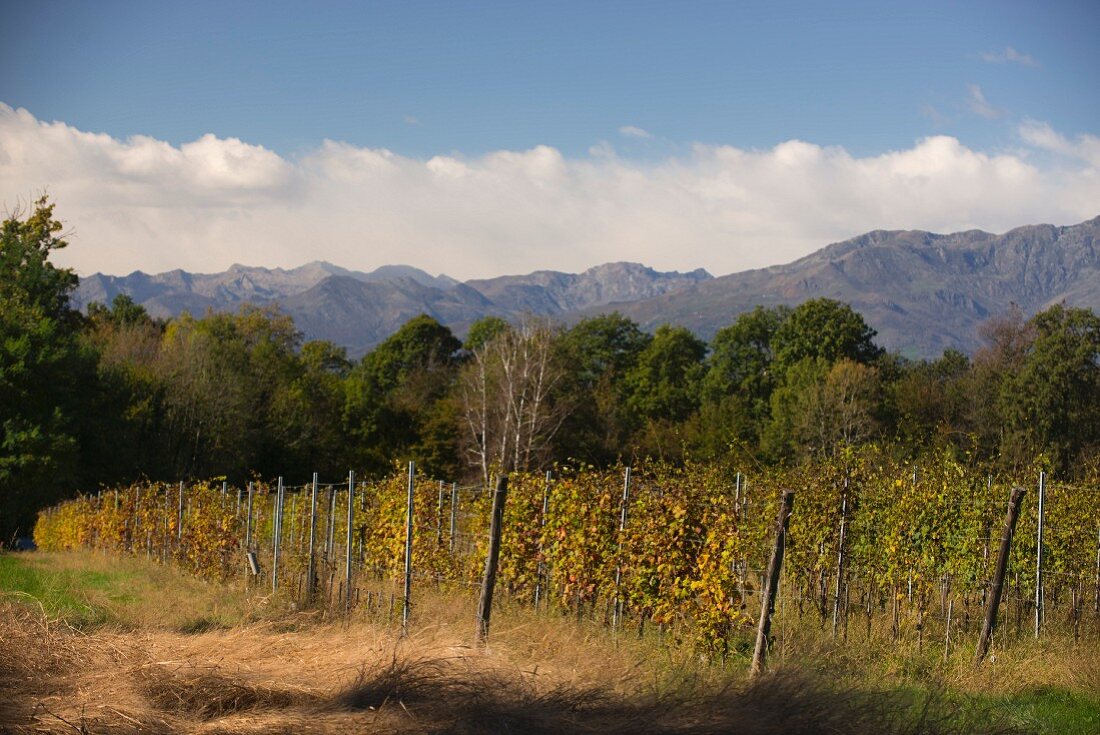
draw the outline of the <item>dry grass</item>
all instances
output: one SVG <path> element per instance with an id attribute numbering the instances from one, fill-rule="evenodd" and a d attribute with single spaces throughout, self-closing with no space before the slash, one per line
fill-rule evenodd
<path id="1" fill-rule="evenodd" d="M 78 576 L 92 573 L 93 585 L 80 587 L 88 605 L 109 605 L 101 623 L 75 626 L 16 595 L 0 602 L 0 732 L 23 733 L 601 733 L 904 733 L 1003 732 L 983 710 L 953 706 L 960 699 L 921 694 L 929 688 L 905 688 L 906 666 L 928 666 L 935 653 L 913 656 L 856 646 L 844 647 L 810 632 L 783 640 L 775 674 L 750 684 L 740 660 L 723 667 L 702 661 L 691 650 L 625 634 L 616 639 L 598 624 L 532 613 L 529 609 L 502 604 L 494 614 L 490 647 L 473 645 L 473 602 L 468 596 L 423 590 L 415 599 L 414 624 L 405 638 L 389 621 L 388 606 L 360 612 L 350 621 L 324 618 L 319 612 L 291 612 L 284 600 L 203 583 L 154 564 L 85 555 L 41 556 L 28 561 Z M 1025 646 L 1002 654 L 993 673 L 971 674 L 960 658 L 922 675 L 946 689 L 1009 690 L 1011 680 L 1038 664 L 1048 680 L 1089 688 L 1100 681 L 1097 652 L 1057 656 Z M 118 588 L 110 575 L 123 575 Z"/>
<path id="2" fill-rule="evenodd" d="M 349 625 L 312 623 L 299 617 L 189 635 L 166 630 L 123 631 L 107 628 L 89 633 L 52 621 L 26 605 L 7 603 L 0 607 L 0 720 L 6 732 L 301 733 L 383 732 L 488 733 L 771 733 L 960 732 L 958 721 L 914 714 L 917 703 L 898 694 L 876 695 L 832 688 L 819 679 L 788 672 L 750 684 L 735 679 L 718 688 L 708 683 L 662 690 L 628 654 L 582 648 L 558 652 L 541 661 L 514 659 L 508 645 L 474 649 L 439 625 L 419 629 L 406 639 L 364 621 Z"/>
<path id="3" fill-rule="evenodd" d="M 1010 696 L 1035 689 L 1055 689 L 1095 696 L 1100 692 L 1100 642 L 1094 633 L 1075 642 L 1070 631 L 1051 626 L 1040 642 L 1027 635 L 1008 641 L 998 634 L 983 667 L 976 669 L 972 666 L 978 626 L 969 634 L 956 633 L 946 659 L 942 630 L 933 630 L 920 646 L 911 633 L 896 642 L 892 641 L 887 620 L 878 621 L 869 637 L 864 629 L 853 626 L 848 641 L 832 638 L 828 625 L 819 625 L 809 616 L 801 622 L 793 617 L 778 624 L 783 631 L 777 657 L 783 662 L 810 668 L 857 685 L 872 680 L 890 681 L 983 696 Z"/>

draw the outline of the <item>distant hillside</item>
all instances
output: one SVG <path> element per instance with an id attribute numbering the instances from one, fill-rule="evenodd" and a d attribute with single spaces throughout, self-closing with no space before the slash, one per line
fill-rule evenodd
<path id="1" fill-rule="evenodd" d="M 798 304 L 810 298 L 827 297 L 850 303 L 878 332 L 877 343 L 912 357 L 933 357 L 950 346 L 970 353 L 979 346 L 977 326 L 990 317 L 1007 311 L 1014 302 L 1029 315 L 1057 302 L 1100 310 L 1100 221 L 1099 217 L 1075 226 L 1038 225 L 1021 227 L 1001 235 L 972 231 L 943 235 L 920 231 L 875 231 L 835 244 L 789 264 L 718 277 L 672 293 L 628 304 L 617 304 L 615 308 L 650 329 L 664 322 L 682 324 L 708 340 L 717 330 L 756 305 Z"/>
<path id="2" fill-rule="evenodd" d="M 95 275 L 82 279 L 73 299 L 80 309 L 93 301 L 108 302 L 120 293 L 128 294 L 155 316 L 168 317 L 187 311 L 196 314 L 237 309 L 243 303 L 262 305 L 275 304 L 290 314 L 308 339 L 327 339 L 347 347 L 352 355 L 361 355 L 413 317 L 425 312 L 461 333 L 476 319 L 491 314 L 511 319 L 526 314 L 561 317 L 616 302 L 629 302 L 674 292 L 712 278 L 702 269 L 687 273 L 662 273 L 635 263 L 610 263 L 576 274 L 547 271 L 461 283 L 444 275 L 434 276 L 410 266 L 385 266 L 369 273 L 351 271 L 320 261 L 293 269 L 269 269 L 235 265 L 222 274 L 191 274 L 180 270 L 154 275 L 136 272 L 127 276 Z"/>
<path id="3" fill-rule="evenodd" d="M 126 292 L 156 316 L 174 316 L 182 311 L 235 310 L 243 303 L 277 304 L 291 315 L 307 338 L 325 338 L 347 347 L 352 355 L 361 355 L 413 317 L 425 312 L 462 334 L 472 321 L 489 314 L 512 319 L 527 313 L 571 320 L 616 309 L 651 329 L 663 323 L 683 324 L 705 339 L 755 305 L 795 304 L 823 296 L 851 303 L 878 332 L 878 343 L 912 357 L 935 357 L 951 346 L 971 353 L 978 345 L 977 326 L 989 317 L 1005 312 L 1014 302 L 1029 314 L 1059 302 L 1100 310 L 1100 217 L 1075 226 L 1028 225 L 1001 235 L 972 231 L 943 235 L 920 231 L 875 231 L 827 247 L 792 263 L 715 278 L 702 269 L 688 273 L 659 272 L 636 263 L 608 263 L 577 274 L 549 271 L 459 282 L 444 275 L 434 276 L 410 266 L 385 266 L 370 273 L 356 272 L 318 261 L 290 270 L 235 266 L 219 274 L 192 274 L 179 270 L 151 276 L 140 272 L 121 277 L 97 274 L 82 280 L 74 298 L 80 307 Z"/>

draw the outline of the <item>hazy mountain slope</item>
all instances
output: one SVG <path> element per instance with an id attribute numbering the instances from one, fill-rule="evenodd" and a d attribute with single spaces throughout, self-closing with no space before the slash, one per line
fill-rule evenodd
<path id="1" fill-rule="evenodd" d="M 407 320 L 425 312 L 461 334 L 474 320 L 490 314 L 514 319 L 527 314 L 562 317 L 580 310 L 621 300 L 630 301 L 672 292 L 712 277 L 701 269 L 688 274 L 658 272 L 639 264 L 617 263 L 602 265 L 576 275 L 549 271 L 461 283 L 444 275 L 434 276 L 409 266 L 388 265 L 369 273 L 351 271 L 326 263 L 316 262 L 290 270 L 234 266 L 222 274 L 191 274 L 180 270 L 154 275 L 138 272 L 122 277 L 98 274 L 82 279 L 73 300 L 83 309 L 92 301 L 109 302 L 118 293 L 128 294 L 155 316 L 170 317 L 185 311 L 200 315 L 208 310 L 235 311 L 241 304 L 276 305 L 292 315 L 307 339 L 327 339 L 347 347 L 352 355 L 359 355 L 390 335 Z"/>
<path id="2" fill-rule="evenodd" d="M 1017 303 L 1029 314 L 1059 301 L 1100 310 L 1100 217 L 1072 227 L 1037 225 L 1018 228 L 1002 235 L 973 231 L 942 235 L 920 231 L 875 231 L 829 246 L 793 263 L 714 278 L 701 269 L 688 273 L 660 272 L 636 263 L 608 263 L 577 274 L 549 271 L 459 282 L 444 275 L 434 276 L 410 266 L 390 265 L 365 274 L 318 261 L 290 270 L 235 266 L 220 274 L 192 274 L 179 270 L 150 276 L 139 272 L 120 277 L 96 274 L 82 280 L 74 298 L 79 307 L 126 292 L 156 316 L 172 316 L 182 311 L 235 310 L 243 303 L 276 304 L 292 315 L 307 338 L 325 338 L 347 347 L 352 355 L 362 354 L 414 316 L 425 312 L 462 334 L 472 321 L 489 314 L 513 319 L 529 313 L 572 321 L 584 315 L 618 310 L 651 329 L 662 323 L 683 324 L 705 338 L 756 305 L 795 304 L 821 296 L 851 303 L 879 333 L 879 344 L 911 356 L 936 356 L 949 346 L 971 351 L 978 346 L 977 325 Z"/>
<path id="3" fill-rule="evenodd" d="M 424 313 L 430 314 L 443 323 L 467 325 L 481 316 L 493 306 L 475 290 L 459 286 L 446 291 L 426 286 L 410 277 L 366 283 L 347 276 L 334 276 L 325 279 L 307 291 L 279 300 L 278 305 L 293 317 L 298 328 L 310 339 L 326 339 L 345 346 L 351 355 L 361 355 L 394 332 L 409 319 Z"/>
<path id="4" fill-rule="evenodd" d="M 1100 310 L 1100 217 L 1068 228 L 1043 225 L 1020 227 L 1002 235 L 973 231 L 942 235 L 919 231 L 876 231 L 830 246 L 789 264 L 724 276 L 672 293 L 628 304 L 618 304 L 613 307 L 650 328 L 666 322 L 682 324 L 706 338 L 754 305 L 796 304 L 815 297 L 828 297 L 851 303 L 879 333 L 878 343 L 911 356 L 936 356 L 949 346 L 971 351 L 978 346 L 977 327 L 983 321 L 1016 303 L 1029 314 L 1057 302 Z"/>
<path id="5" fill-rule="evenodd" d="M 712 278 L 704 269 L 698 269 L 689 273 L 668 272 L 662 273 L 637 263 L 618 262 L 596 266 L 576 275 L 553 271 L 539 271 L 523 276 L 504 276 L 491 279 L 473 280 L 465 282 L 494 303 L 515 313 L 526 311 L 547 315 L 558 315 L 617 302 L 628 302 L 674 292 Z"/>

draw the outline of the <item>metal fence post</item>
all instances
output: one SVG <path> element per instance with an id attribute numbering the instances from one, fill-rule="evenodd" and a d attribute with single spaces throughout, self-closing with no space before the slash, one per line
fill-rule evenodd
<path id="1" fill-rule="evenodd" d="M 628 508 L 631 478 L 631 467 L 626 467 L 624 474 L 624 478 L 620 512 L 619 535 L 617 546 L 617 562 L 614 581 L 615 589 L 615 597 L 612 612 L 612 631 L 616 631 L 621 621 L 623 609 L 623 603 L 620 590 L 621 585 L 623 537 L 625 531 L 628 515 Z"/>
<path id="2" fill-rule="evenodd" d="M 278 478 L 276 497 L 274 503 L 273 546 L 272 588 L 273 594 L 278 588 L 278 565 L 280 553 L 283 508 L 284 492 L 283 477 Z"/>
<path id="3" fill-rule="evenodd" d="M 355 485 L 355 472 L 350 470 L 348 482 L 347 518 L 346 541 L 345 591 L 344 607 L 346 612 L 350 610 L 352 567 L 353 510 L 354 493 Z"/>
<path id="4" fill-rule="evenodd" d="M 1045 471 L 1040 471 L 1039 480 L 1037 537 L 1036 566 L 1035 597 L 1035 636 L 1037 640 L 1040 636 L 1043 617 L 1044 600 L 1043 595 L 1043 559 L 1045 500 L 1045 490 L 1046 480 Z"/>
<path id="5" fill-rule="evenodd" d="M 452 556 L 454 554 L 456 537 L 457 525 L 458 491 L 456 482 L 452 482 L 451 491 L 450 514 L 449 537 L 449 551 Z"/>
<path id="6" fill-rule="evenodd" d="M 408 468 L 407 510 L 404 569 L 404 597 L 402 615 L 402 635 L 406 635 L 410 614 L 412 579 L 413 551 L 415 471 L 415 463 L 410 460 Z"/>
<path id="7" fill-rule="evenodd" d="M 179 481 L 179 491 L 177 517 L 177 543 L 182 540 L 184 512 L 184 481 Z"/>
<path id="8" fill-rule="evenodd" d="M 307 588 L 306 599 L 308 603 L 312 603 L 316 584 L 315 534 L 316 530 L 316 519 L 318 484 L 318 473 L 314 472 L 312 479 L 309 538 L 309 544 L 307 578 Z"/>
<path id="9" fill-rule="evenodd" d="M 547 519 L 549 500 L 549 493 L 552 476 L 551 470 L 545 473 L 545 479 L 539 525 L 540 531 L 538 547 L 537 576 L 534 597 L 534 606 L 536 610 L 539 608 L 546 576 L 544 558 L 543 536 Z"/>

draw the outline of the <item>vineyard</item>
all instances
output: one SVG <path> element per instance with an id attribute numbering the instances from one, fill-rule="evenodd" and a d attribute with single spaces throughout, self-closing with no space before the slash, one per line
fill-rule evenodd
<path id="1" fill-rule="evenodd" d="M 946 458 L 914 464 L 899 462 L 880 449 L 870 448 L 839 459 L 760 474 L 730 472 L 713 465 L 668 466 L 656 463 L 624 468 L 560 467 L 548 474 L 511 474 L 504 514 L 497 585 L 502 597 L 543 610 L 600 621 L 616 631 L 654 632 L 670 640 L 688 642 L 711 655 L 726 656 L 746 637 L 760 611 L 760 592 L 775 533 L 775 518 L 782 489 L 795 491 L 777 607 L 782 624 L 817 625 L 838 637 L 864 635 L 945 648 L 972 647 L 980 628 L 1012 487 L 1027 489 L 1012 543 L 994 649 L 1057 629 L 1075 639 L 1100 639 L 1100 484 L 1093 480 L 1071 485 L 1040 477 L 1039 469 L 1014 477 L 993 476 Z M 474 591 L 485 564 L 492 493 L 479 486 L 462 486 L 394 469 L 393 475 L 380 481 L 288 486 L 258 482 L 235 488 L 222 483 L 142 484 L 78 498 L 41 512 L 35 531 L 36 544 L 47 550 L 88 548 L 151 556 L 206 577 L 241 582 L 335 614 L 346 611 L 398 617 L 405 604 L 406 542 L 411 543 L 409 610 L 416 616 L 416 591 L 427 585 Z"/>

